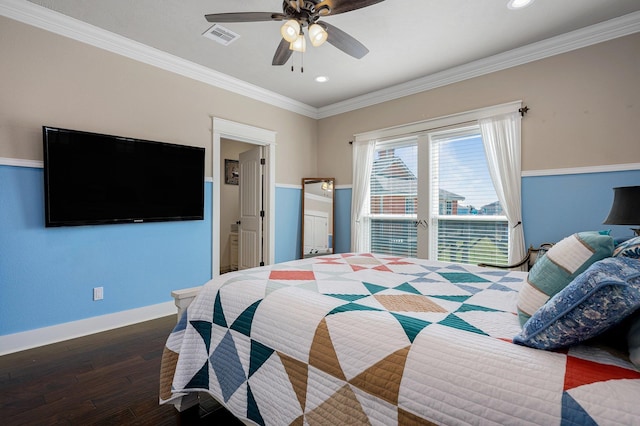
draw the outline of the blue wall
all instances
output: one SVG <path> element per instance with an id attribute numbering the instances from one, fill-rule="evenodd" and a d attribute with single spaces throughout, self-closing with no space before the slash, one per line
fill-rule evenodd
<path id="1" fill-rule="evenodd" d="M 301 222 L 302 208 L 301 189 L 292 188 L 276 187 L 276 193 L 275 200 L 276 204 L 275 211 L 275 233 L 276 235 L 274 261 L 278 263 L 299 258 L 301 251 Z"/>
<path id="2" fill-rule="evenodd" d="M 292 188 L 276 187 L 276 221 L 275 262 L 279 263 L 300 258 L 301 247 L 302 189 Z M 336 253 L 350 252 L 350 244 L 351 188 L 347 189 L 335 189 L 335 232 L 334 241 Z"/>
<path id="3" fill-rule="evenodd" d="M 335 237 L 335 253 L 345 253 L 350 252 L 351 242 L 351 202 L 352 192 L 351 187 L 347 189 L 336 189 L 335 194 Z"/>
<path id="4" fill-rule="evenodd" d="M 205 186 L 205 220 L 192 221 L 71 227 L 44 228 L 43 185 L 43 170 L 35 168 L 0 166 L 0 335 L 8 334 L 170 301 L 171 290 L 199 285 L 211 278 L 211 182 Z M 92 301 L 93 287 L 104 286 L 104 301 Z"/>
<path id="5" fill-rule="evenodd" d="M 546 242 L 556 242 L 573 233 L 582 231 L 610 229 L 614 239 L 633 235 L 628 226 L 606 225 L 601 224 L 608 215 L 613 199 L 613 188 L 620 186 L 640 186 L 640 170 L 627 171 L 547 176 L 526 177 L 522 178 L 522 197 L 523 221 L 526 244 L 536 246 Z"/>
<path id="6" fill-rule="evenodd" d="M 205 221 L 194 221 L 54 228 L 44 228 L 42 169 L 24 167 L 0 166 L 0 335 L 14 333 L 169 301 L 171 290 L 201 285 L 211 278 L 211 183 L 207 182 L 205 190 Z M 524 177 L 522 181 L 523 201 L 523 220 L 526 244 L 538 245 L 543 242 L 555 242 L 572 233 L 587 230 L 611 229 L 615 238 L 631 235 L 628 227 L 602 225 L 613 200 L 613 187 L 640 185 L 640 170 L 533 177 Z M 299 258 L 301 239 L 301 189 L 276 187 L 276 234 L 274 258 L 277 263 Z M 335 248 L 337 253 L 348 252 L 350 248 L 351 189 L 336 189 Z M 104 286 L 105 300 L 96 302 L 92 301 L 92 288 Z"/>

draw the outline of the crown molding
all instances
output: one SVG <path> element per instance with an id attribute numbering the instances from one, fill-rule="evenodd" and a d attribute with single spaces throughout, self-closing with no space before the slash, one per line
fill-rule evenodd
<path id="1" fill-rule="evenodd" d="M 0 0 L 0 14 L 7 17 L 32 26 L 136 60 L 231 92 L 303 115 L 313 118 L 317 118 L 317 108 L 308 105 L 230 76 L 170 54 L 97 27 L 30 2 L 26 0 Z"/>
<path id="2" fill-rule="evenodd" d="M 640 11 L 629 14 L 545 40 L 455 67 L 414 80 L 330 105 L 318 109 L 318 118 L 321 119 L 388 101 L 430 90 L 531 62 L 639 32 L 640 32 Z"/>
<path id="3" fill-rule="evenodd" d="M 577 30 L 506 52 L 455 67 L 414 80 L 323 107 L 316 108 L 257 86 L 115 34 L 25 0 L 0 0 L 0 15 L 145 63 L 240 95 L 315 119 L 321 119 L 411 95 L 531 62 L 628 35 L 640 32 L 640 11 Z"/>

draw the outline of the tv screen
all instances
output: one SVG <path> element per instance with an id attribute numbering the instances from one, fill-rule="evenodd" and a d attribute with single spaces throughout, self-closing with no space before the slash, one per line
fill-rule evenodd
<path id="1" fill-rule="evenodd" d="M 204 216 L 204 148 L 150 141 L 43 126 L 44 166 L 45 227 L 100 224 L 133 223 L 184 220 L 202 220 Z"/>

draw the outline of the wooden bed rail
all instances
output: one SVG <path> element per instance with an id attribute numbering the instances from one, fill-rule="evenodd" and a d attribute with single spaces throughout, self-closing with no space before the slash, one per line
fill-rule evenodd
<path id="1" fill-rule="evenodd" d="M 171 296 L 174 298 L 174 302 L 178 310 L 177 317 L 179 321 L 184 311 L 194 299 L 202 288 L 202 286 L 197 286 L 199 287 L 194 287 L 185 289 L 175 290 L 171 292 Z"/>

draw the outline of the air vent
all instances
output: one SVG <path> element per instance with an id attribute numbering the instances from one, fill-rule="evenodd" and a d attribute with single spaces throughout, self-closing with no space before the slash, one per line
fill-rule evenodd
<path id="1" fill-rule="evenodd" d="M 228 45 L 240 37 L 238 34 L 218 24 L 215 24 L 207 30 L 203 35 L 204 36 L 226 46 Z"/>

